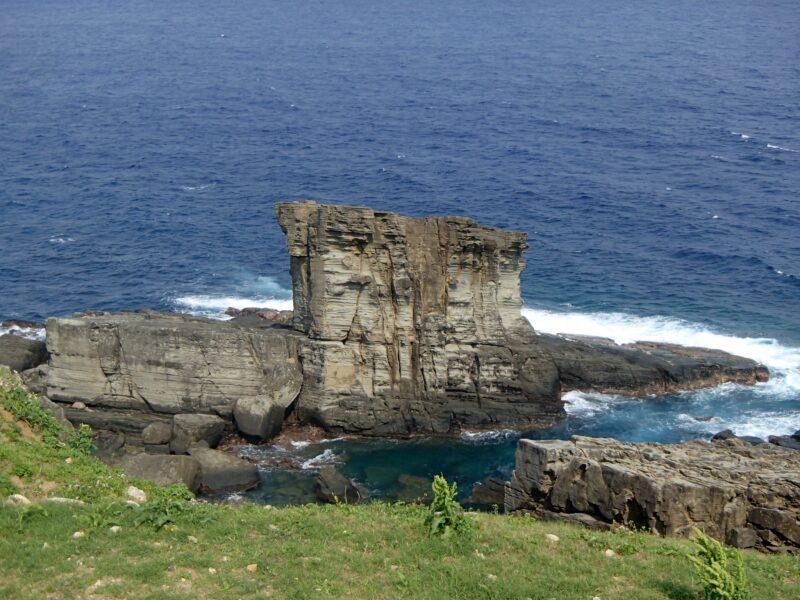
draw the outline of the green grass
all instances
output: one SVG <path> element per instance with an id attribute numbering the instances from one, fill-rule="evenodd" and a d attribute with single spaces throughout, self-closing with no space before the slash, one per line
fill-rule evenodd
<path id="1" fill-rule="evenodd" d="M 184 502 L 181 488 L 161 490 L 137 481 L 153 498 L 142 509 L 129 508 L 120 499 L 129 479 L 69 447 L 53 447 L 30 437 L 23 424 L 6 418 L 0 426 L 0 493 L 7 494 L 3 481 L 35 498 L 57 495 L 87 499 L 85 507 L 43 503 L 27 507 L 0 506 L 0 598 L 403 598 L 592 599 L 700 599 L 702 590 L 685 555 L 692 550 L 689 542 L 630 532 L 599 533 L 568 525 L 538 522 L 531 519 L 489 514 L 468 515 L 475 523 L 469 536 L 431 536 L 425 526 L 426 508 L 412 505 L 316 506 L 270 509 L 254 505 L 226 506 Z M 800 597 L 800 558 L 743 553 L 752 599 L 795 599 Z M 547 543 L 546 533 L 559 535 L 559 543 Z M 607 547 L 617 551 L 618 559 L 604 556 Z M 110 530 L 112 524 L 122 528 L 117 534 Z M 73 538 L 75 531 L 83 531 L 84 537 Z"/>

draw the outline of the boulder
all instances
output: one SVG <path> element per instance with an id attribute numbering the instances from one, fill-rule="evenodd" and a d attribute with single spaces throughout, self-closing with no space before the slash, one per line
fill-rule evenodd
<path id="1" fill-rule="evenodd" d="M 314 493 L 319 500 L 326 503 L 334 504 L 338 503 L 351 504 L 355 504 L 361 502 L 366 496 L 364 490 L 350 479 L 343 475 L 333 465 L 327 465 L 322 467 L 316 479 L 314 486 Z"/>
<path id="2" fill-rule="evenodd" d="M 800 551 L 800 487 L 796 484 L 800 469 L 800 453 L 770 444 L 752 446 L 738 439 L 730 439 L 713 443 L 695 441 L 672 445 L 622 443 L 615 440 L 574 436 L 571 441 L 551 440 L 520 440 L 517 447 L 515 471 L 505 489 L 505 508 L 507 512 L 526 511 L 549 511 L 565 514 L 582 513 L 609 523 L 623 524 L 667 535 L 688 536 L 696 526 L 725 543 L 771 549 L 781 548 L 793 552 Z M 747 527 L 756 532 L 760 539 L 755 542 Z"/>
<path id="3" fill-rule="evenodd" d="M 172 432 L 170 442 L 170 450 L 176 454 L 184 454 L 188 452 L 190 447 L 199 441 L 205 441 L 209 447 L 215 447 L 221 439 L 225 429 L 226 421 L 214 415 L 198 414 L 178 414 L 173 417 Z"/>
<path id="4" fill-rule="evenodd" d="M 125 452 L 125 447 L 126 437 L 124 433 L 103 430 L 93 431 L 92 438 L 96 448 L 92 454 L 107 464 L 116 464 L 123 456 Z"/>
<path id="5" fill-rule="evenodd" d="M 769 436 L 768 441 L 773 444 L 786 448 L 796 450 L 800 450 L 800 440 L 793 436 Z"/>
<path id="6" fill-rule="evenodd" d="M 737 437 L 733 431 L 729 429 L 726 429 L 714 435 L 711 439 L 714 441 L 733 439 Z"/>
<path id="7" fill-rule="evenodd" d="M 257 487 L 260 483 L 260 478 L 257 467 L 253 464 L 225 452 L 210 449 L 201 445 L 195 445 L 189 449 L 190 455 L 200 464 L 200 490 L 206 493 L 218 493 L 242 491 Z"/>
<path id="8" fill-rule="evenodd" d="M 159 485 L 168 485 L 182 483 L 194 492 L 198 491 L 200 484 L 200 464 L 197 459 L 189 456 L 156 455 L 140 454 L 128 454 L 123 459 L 121 465 L 126 475 L 154 482 Z"/>
<path id="9" fill-rule="evenodd" d="M 39 340 L 29 339 L 12 334 L 0 335 L 0 365 L 6 365 L 15 371 L 20 372 L 33 368 L 47 361 L 48 356 L 45 343 Z"/>
<path id="10" fill-rule="evenodd" d="M 267 395 L 240 398 L 235 404 L 233 413 L 237 428 L 244 434 L 264 439 L 272 438 L 280 432 L 286 413 L 299 394 L 302 384 L 302 376 L 294 369 L 290 369 L 280 377 L 273 380 L 274 389 Z"/>
<path id="11" fill-rule="evenodd" d="M 21 372 L 20 373 L 20 377 L 25 385 L 30 391 L 40 395 L 46 395 L 47 373 L 47 364 L 45 363 Z"/>
<path id="12" fill-rule="evenodd" d="M 163 421 L 156 421 L 148 425 L 142 430 L 141 439 L 142 443 L 146 445 L 164 445 L 169 444 L 172 436 L 172 425 Z"/>
<path id="13" fill-rule="evenodd" d="M 48 319 L 46 323 L 48 348 L 52 355 L 47 377 L 47 395 L 54 401 L 72 402 L 81 401 L 91 408 L 125 410 L 164 415 L 183 414 L 209 414 L 231 419 L 236 401 L 241 398 L 265 396 L 273 391 L 274 369 L 285 371 L 293 369 L 300 378 L 298 336 L 289 329 L 256 328 L 184 315 L 140 311 L 135 313 L 91 313 L 76 317 Z"/>
<path id="14" fill-rule="evenodd" d="M 496 477 L 489 477 L 484 480 L 474 485 L 471 494 L 466 503 L 488 507 L 495 505 L 502 507 L 504 503 L 505 481 Z"/>

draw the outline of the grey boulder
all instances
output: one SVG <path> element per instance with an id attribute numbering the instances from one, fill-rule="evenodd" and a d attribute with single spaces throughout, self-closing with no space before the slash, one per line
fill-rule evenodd
<path id="1" fill-rule="evenodd" d="M 30 369 L 39 365 L 47 360 L 47 350 L 44 342 L 37 340 L 33 340 L 10 334 L 5 334 L 0 336 L 0 364 L 6 365 L 15 371 L 20 372 Z"/>
<path id="2" fill-rule="evenodd" d="M 194 492 L 198 491 L 200 484 L 200 464 L 194 457 L 184 456 L 137 454 L 131 454 L 124 457 L 121 465 L 126 475 L 150 481 L 160 485 L 168 485 L 182 483 Z"/>
<path id="3" fill-rule="evenodd" d="M 189 450 L 192 458 L 200 464 L 200 491 L 207 493 L 218 493 L 242 491 L 257 487 L 260 483 L 260 478 L 257 467 L 253 464 L 225 452 L 210 449 L 201 445 L 195 445 Z"/>
<path id="4" fill-rule="evenodd" d="M 172 432 L 170 447 L 171 451 L 176 454 L 184 454 L 188 452 L 191 446 L 200 441 L 206 441 L 210 447 L 215 447 L 221 439 L 225 428 L 226 422 L 222 419 L 213 415 L 197 414 L 178 414 L 173 417 Z"/>
<path id="5" fill-rule="evenodd" d="M 314 491 L 317 498 L 322 502 L 334 504 L 339 503 L 354 504 L 358 503 L 365 498 L 365 493 L 356 483 L 342 474 L 334 467 L 330 465 L 326 465 L 321 469 L 314 486 Z"/>

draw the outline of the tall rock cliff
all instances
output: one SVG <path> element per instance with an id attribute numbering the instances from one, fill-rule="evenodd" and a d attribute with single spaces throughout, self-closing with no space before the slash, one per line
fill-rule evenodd
<path id="1" fill-rule="evenodd" d="M 464 217 L 412 218 L 360 208 L 301 202 L 276 205 L 276 214 L 288 241 L 294 294 L 294 328 L 307 336 L 302 353 L 304 384 L 297 407 L 299 417 L 327 428 L 375 435 L 413 432 L 447 432 L 462 426 L 523 425 L 547 422 L 563 414 L 557 369 L 550 356 L 538 347 L 532 327 L 521 315 L 520 274 L 524 267 L 525 234 L 484 227 Z"/>

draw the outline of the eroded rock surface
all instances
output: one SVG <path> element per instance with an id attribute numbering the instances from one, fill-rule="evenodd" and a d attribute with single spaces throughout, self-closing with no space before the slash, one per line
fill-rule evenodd
<path id="1" fill-rule="evenodd" d="M 752 446 L 735 438 L 711 443 L 695 441 L 672 445 L 622 443 L 615 440 L 574 436 L 571 441 L 548 440 L 544 441 L 520 440 L 516 454 L 516 468 L 505 490 L 505 509 L 509 512 L 529 510 L 546 514 L 563 513 L 573 516 L 583 514 L 603 522 L 629 525 L 666 535 L 686 536 L 696 527 L 729 544 L 745 547 L 754 546 L 769 550 L 800 551 L 800 453 L 771 444 Z"/>
<path id="2" fill-rule="evenodd" d="M 556 368 L 551 359 L 536 345 L 533 329 L 521 315 L 519 276 L 524 266 L 523 252 L 527 247 L 526 235 L 482 226 L 464 217 L 412 218 L 362 208 L 318 205 L 310 201 L 276 205 L 277 218 L 286 235 L 290 255 L 294 297 L 293 327 L 307 336 L 303 349 L 304 386 L 297 409 L 301 418 L 329 429 L 374 435 L 416 432 L 447 432 L 462 426 L 481 426 L 499 423 L 522 426 L 546 423 L 563 414 Z"/>
<path id="3" fill-rule="evenodd" d="M 139 312 L 135 313 L 101 313 L 72 318 L 54 318 L 47 321 L 47 344 L 51 354 L 46 390 L 50 399 L 62 402 L 81 402 L 91 409 L 101 409 L 104 414 L 126 415 L 127 422 L 136 421 L 134 415 L 144 415 L 139 425 L 132 423 L 131 428 L 140 432 L 154 420 L 150 415 L 196 414 L 215 415 L 231 424 L 237 400 L 266 398 L 285 411 L 294 399 L 288 392 L 276 398 L 274 392 L 278 387 L 298 391 L 302 379 L 298 355 L 298 338 L 286 330 L 242 326 L 183 315 Z M 73 410 L 67 412 L 70 419 L 94 418 L 88 411 L 80 415 Z"/>

